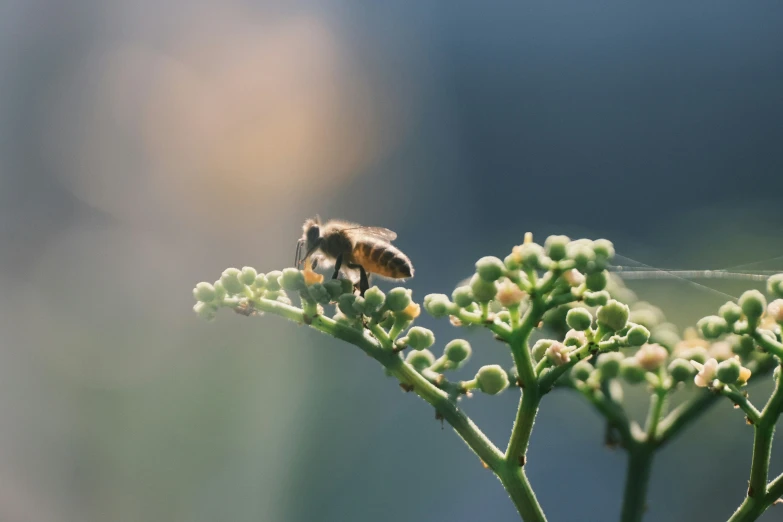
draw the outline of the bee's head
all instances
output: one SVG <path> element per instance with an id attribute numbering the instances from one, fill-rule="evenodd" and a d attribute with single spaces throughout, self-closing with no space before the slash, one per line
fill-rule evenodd
<path id="1" fill-rule="evenodd" d="M 299 262 L 300 262 L 308 257 L 319 247 L 321 239 L 320 230 L 320 218 L 317 216 L 314 218 L 306 220 L 303 226 L 303 236 L 298 242 L 296 260 L 295 262 L 298 267 Z M 302 247 L 304 247 L 305 255 L 300 257 Z"/>

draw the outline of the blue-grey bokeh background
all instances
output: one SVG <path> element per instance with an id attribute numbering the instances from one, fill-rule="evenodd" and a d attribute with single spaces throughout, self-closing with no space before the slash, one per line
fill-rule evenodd
<path id="1" fill-rule="evenodd" d="M 429 407 L 401 390 L 358 350 L 271 317 L 253 321 L 227 314 L 205 324 L 191 313 L 193 283 L 216 278 L 224 267 L 249 264 L 266 271 L 289 265 L 302 219 L 316 213 L 385 226 L 400 232 L 398 243 L 415 262 L 414 296 L 450 290 L 482 254 L 502 255 L 529 230 L 540 239 L 551 233 L 613 239 L 620 253 L 656 266 L 722 268 L 782 255 L 783 198 L 783 5 L 773 2 L 694 2 L 684 5 L 573 1 L 553 3 L 315 2 L 273 5 L 248 0 L 171 2 L 4 0 L 0 10 L 0 519 L 11 521 L 112 521 L 511 520 L 516 516 L 501 487 L 449 429 L 442 430 Z M 551 521 L 617 519 L 625 457 L 602 448 L 602 423 L 578 398 L 559 393 L 547 398 L 533 436 L 528 474 Z M 654 468 L 647 521 L 723 521 L 744 496 L 752 433 L 728 404 L 722 404 L 661 454 Z M 634 287 L 682 326 L 715 309 L 725 296 L 697 287 L 658 282 Z M 499 444 L 508 435 L 517 395 L 511 390 L 496 398 L 475 397 L 465 407 Z M 477 334 L 475 364 L 509 361 L 500 345 Z M 446 324 L 423 317 L 441 342 L 459 334 Z M 735 296 L 745 285 L 723 284 L 718 290 Z M 783 471 L 777 447 L 772 471 Z"/>

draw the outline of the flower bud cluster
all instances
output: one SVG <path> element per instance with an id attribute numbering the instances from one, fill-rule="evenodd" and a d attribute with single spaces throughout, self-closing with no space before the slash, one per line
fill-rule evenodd
<path id="1" fill-rule="evenodd" d="M 245 267 L 241 269 L 231 268 L 224 270 L 220 278 L 213 283 L 203 282 L 197 284 L 193 291 L 193 295 L 197 302 L 193 310 L 200 316 L 209 320 L 213 319 L 219 307 L 235 307 L 255 298 L 264 298 L 290 304 L 290 300 L 284 291 L 284 286 L 307 289 L 304 274 L 294 269 L 287 269 L 289 272 L 273 271 L 266 274 L 257 272 L 253 267 Z M 323 284 L 315 291 L 328 291 Z M 335 286 L 343 284 L 339 282 L 331 284 L 332 292 Z M 343 288 L 339 286 L 339 292 L 342 293 Z"/>

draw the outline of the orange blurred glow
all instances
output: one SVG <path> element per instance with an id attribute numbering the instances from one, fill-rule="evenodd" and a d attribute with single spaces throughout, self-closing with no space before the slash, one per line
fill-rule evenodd
<path id="1" fill-rule="evenodd" d="M 242 11 L 223 7 L 203 11 L 180 30 L 161 51 L 134 40 L 88 59 L 86 66 L 68 80 L 70 88 L 58 88 L 54 121 L 49 138 L 64 182 L 79 199 L 128 221 L 192 220 L 220 228 L 241 219 L 262 220 L 291 205 L 304 207 L 338 189 L 384 155 L 400 132 L 391 115 L 397 113 L 393 99 L 384 96 L 381 104 L 372 99 L 379 90 L 326 23 L 312 14 L 291 16 L 271 22 Z M 81 122 L 78 130 L 71 127 L 74 120 Z M 71 122 L 68 128 L 58 122 Z"/>

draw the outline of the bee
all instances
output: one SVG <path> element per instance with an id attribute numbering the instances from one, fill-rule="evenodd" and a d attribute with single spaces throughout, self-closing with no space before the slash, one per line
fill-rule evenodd
<path id="1" fill-rule="evenodd" d="M 295 267 L 311 259 L 313 270 L 319 263 L 324 266 L 334 263 L 333 279 L 337 278 L 341 270 L 352 280 L 356 281 L 355 272 L 359 272 L 358 288 L 362 296 L 369 287 L 369 278 L 372 273 L 383 278 L 398 279 L 413 277 L 414 269 L 409 258 L 391 243 L 397 237 L 396 233 L 388 229 L 379 227 L 369 227 L 341 220 L 329 220 L 322 225 L 318 217 L 304 221 L 302 236 L 297 243 Z"/>

